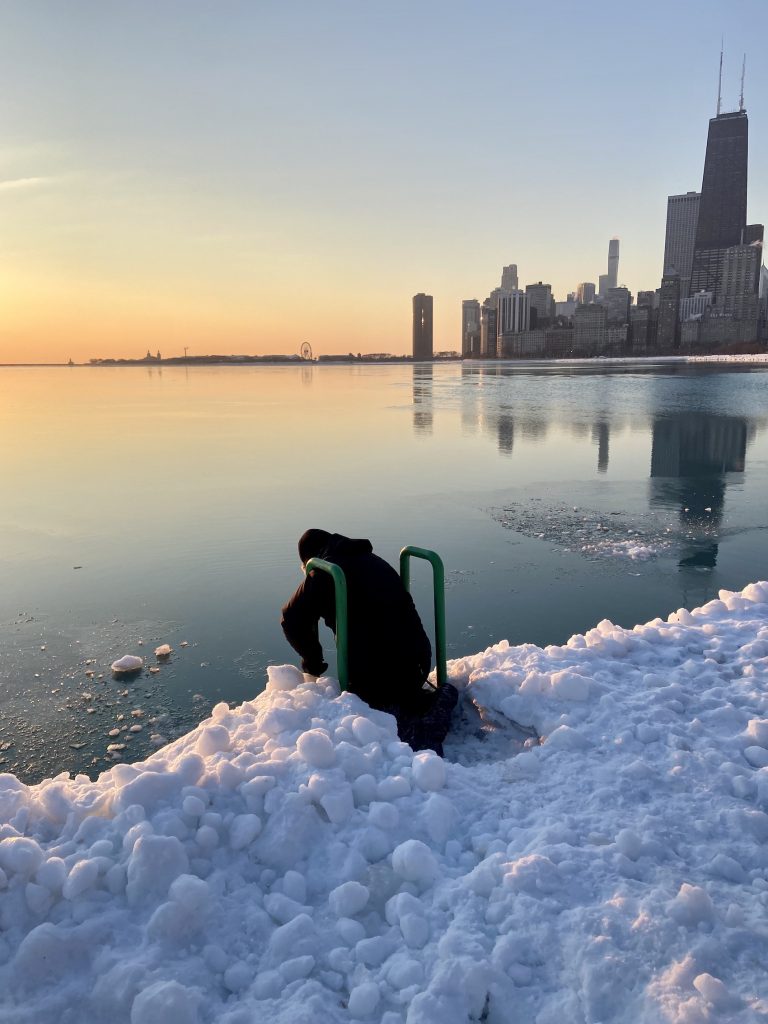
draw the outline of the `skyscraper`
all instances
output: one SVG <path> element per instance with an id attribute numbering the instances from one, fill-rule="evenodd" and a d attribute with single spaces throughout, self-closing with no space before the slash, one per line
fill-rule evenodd
<path id="1" fill-rule="evenodd" d="M 518 290 L 518 273 L 516 264 L 512 264 L 502 267 L 501 289 L 507 291 L 514 291 Z"/>
<path id="2" fill-rule="evenodd" d="M 481 316 L 481 308 L 478 299 L 463 300 L 462 308 L 461 352 L 463 357 L 480 356 Z"/>
<path id="3" fill-rule="evenodd" d="M 680 294 L 680 276 L 676 273 L 672 272 L 662 277 L 659 307 L 657 338 L 657 344 L 660 351 L 667 352 L 677 348 L 679 344 L 680 331 L 679 326 Z"/>
<path id="4" fill-rule="evenodd" d="M 433 296 L 419 293 L 413 297 L 413 361 L 420 361 L 432 360 L 433 356 Z"/>
<path id="5" fill-rule="evenodd" d="M 690 294 L 690 287 L 700 200 L 701 196 L 699 192 L 691 191 L 684 194 L 668 196 L 663 273 L 678 272 L 681 282 L 681 294 L 684 298 Z"/>
<path id="6" fill-rule="evenodd" d="M 595 285 L 591 282 L 582 282 L 577 287 L 577 299 L 580 304 L 588 304 L 594 302 L 595 296 Z"/>
<path id="7" fill-rule="evenodd" d="M 482 357 L 495 358 L 497 354 L 497 329 L 498 321 L 497 296 L 492 294 L 481 306 L 481 338 L 480 351 Z"/>
<path id="8" fill-rule="evenodd" d="M 526 285 L 525 292 L 529 299 L 531 328 L 548 326 L 554 316 L 554 303 L 551 285 L 540 281 L 534 284 Z"/>
<path id="9" fill-rule="evenodd" d="M 619 255 L 619 248 L 620 240 L 615 237 L 609 240 L 608 257 L 608 288 L 617 288 L 618 277 Z"/>
<path id="10" fill-rule="evenodd" d="M 530 321 L 530 312 L 529 299 L 525 292 L 518 290 L 507 292 L 502 291 L 498 298 L 498 318 L 497 323 L 499 336 L 506 333 L 518 333 L 529 329 Z"/>
<path id="11" fill-rule="evenodd" d="M 690 294 L 703 290 L 712 292 L 719 305 L 725 250 L 742 242 L 742 230 L 746 227 L 747 199 L 748 122 L 746 110 L 742 108 L 737 111 L 718 115 L 709 121 L 709 126 L 690 287 Z"/>

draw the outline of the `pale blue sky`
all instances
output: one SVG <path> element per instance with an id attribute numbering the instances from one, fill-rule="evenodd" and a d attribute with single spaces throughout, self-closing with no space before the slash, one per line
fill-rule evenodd
<path id="1" fill-rule="evenodd" d="M 768 220 L 768 139 L 767 0 L 653 0 L 644 4 L 543 2 L 244 2 L 240 0 L 1 0 L 0 5 L 0 115 L 0 271 L 4 277 L 2 346 L 44 353 L 61 344 L 77 358 L 147 343 L 166 350 L 289 351 L 309 338 L 319 351 L 409 350 L 411 294 L 422 289 L 435 295 L 436 347 L 457 348 L 461 298 L 485 298 L 506 262 L 518 263 L 521 283 L 550 280 L 558 296 L 605 271 L 608 238 L 621 237 L 620 280 L 634 292 L 659 285 L 667 194 L 700 188 L 708 118 L 714 115 L 720 35 L 725 37 L 724 108 L 737 106 L 742 53 L 747 50 L 746 104 L 750 119 L 750 220 Z M 49 320 L 33 305 L 44 295 Z"/>

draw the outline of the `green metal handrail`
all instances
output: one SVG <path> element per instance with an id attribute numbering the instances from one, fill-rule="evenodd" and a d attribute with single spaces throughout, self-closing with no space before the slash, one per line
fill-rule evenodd
<path id="1" fill-rule="evenodd" d="M 348 640 L 347 589 L 345 575 L 340 566 L 317 557 L 313 557 L 306 562 L 306 571 L 308 575 L 314 570 L 319 570 L 327 573 L 332 577 L 335 591 L 335 631 L 337 654 L 337 673 L 341 691 L 346 691 L 348 684 Z"/>
<path id="2" fill-rule="evenodd" d="M 435 624 L 436 664 L 437 686 L 443 686 L 447 681 L 446 652 L 446 630 L 444 584 L 444 567 L 441 557 L 432 550 L 410 545 L 403 548 L 400 553 L 400 574 L 406 589 L 410 591 L 410 557 L 418 557 L 431 563 L 433 573 L 434 612 Z"/>

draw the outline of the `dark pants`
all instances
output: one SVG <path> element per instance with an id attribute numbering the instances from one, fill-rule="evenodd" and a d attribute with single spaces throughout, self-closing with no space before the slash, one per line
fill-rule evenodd
<path id="1" fill-rule="evenodd" d="M 397 722 L 399 738 L 410 745 L 414 751 L 430 749 L 443 756 L 443 741 L 449 730 L 452 712 L 458 702 L 458 692 L 452 684 L 447 683 L 437 689 L 433 695 L 426 694 L 426 708 L 419 713 L 396 705 L 385 706 L 380 709 L 393 715 Z"/>

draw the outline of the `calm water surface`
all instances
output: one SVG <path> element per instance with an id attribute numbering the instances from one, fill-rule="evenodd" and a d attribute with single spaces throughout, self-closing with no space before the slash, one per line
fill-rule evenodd
<path id="1" fill-rule="evenodd" d="M 170 738 L 204 716 L 216 700 L 239 701 L 263 689 L 266 664 L 296 659 L 278 629 L 279 607 L 301 579 L 295 540 L 308 525 L 371 538 L 377 551 L 394 562 L 406 542 L 436 548 L 446 561 L 449 657 L 477 651 L 495 641 L 561 643 L 606 617 L 626 627 L 768 576 L 768 373 L 765 369 L 706 365 L 478 364 L 450 365 L 0 369 L 0 421 L 2 425 L 0 520 L 0 771 L 14 770 L 28 782 L 61 770 L 97 772 L 110 764 L 107 743 L 126 744 L 115 756 L 136 759 L 149 751 L 151 733 Z M 126 683 L 113 680 L 108 665 L 122 653 L 151 654 L 164 641 L 176 650 L 169 664 Z M 414 565 L 414 594 L 427 620 L 430 597 L 427 566 Z M 635 543 L 656 556 L 636 561 L 624 554 Z"/>

